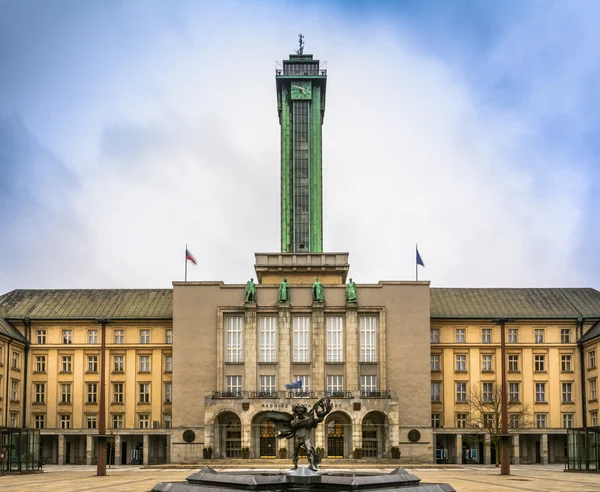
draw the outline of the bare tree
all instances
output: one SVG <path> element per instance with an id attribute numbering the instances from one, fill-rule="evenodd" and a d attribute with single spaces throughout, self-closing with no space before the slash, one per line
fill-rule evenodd
<path id="1" fill-rule="evenodd" d="M 482 381 L 481 385 L 473 384 L 471 390 L 468 400 L 471 409 L 470 414 L 471 425 L 484 429 L 490 434 L 490 445 L 495 451 L 495 463 L 498 468 L 500 461 L 500 443 L 502 431 L 502 424 L 501 420 L 502 410 L 502 387 L 495 382 L 490 382 Z M 509 420 L 508 427 L 510 433 L 531 426 L 531 414 L 527 406 L 509 395 L 508 402 L 508 408 Z"/>

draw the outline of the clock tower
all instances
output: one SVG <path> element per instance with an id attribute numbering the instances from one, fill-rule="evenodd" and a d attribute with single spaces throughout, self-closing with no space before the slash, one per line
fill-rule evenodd
<path id="1" fill-rule="evenodd" d="M 325 107 L 326 81 L 326 71 L 320 69 L 318 60 L 314 60 L 312 55 L 303 53 L 303 42 L 301 37 L 299 50 L 283 62 L 283 68 L 276 70 L 277 103 L 281 135 L 281 253 L 318 253 L 323 251 L 322 192 L 322 129 Z"/>

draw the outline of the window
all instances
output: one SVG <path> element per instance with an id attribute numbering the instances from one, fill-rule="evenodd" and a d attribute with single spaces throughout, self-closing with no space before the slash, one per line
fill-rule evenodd
<path id="1" fill-rule="evenodd" d="M 124 428 L 123 427 L 123 414 L 113 414 L 112 417 L 112 427 L 116 429 Z"/>
<path id="2" fill-rule="evenodd" d="M 493 394 L 493 383 L 491 382 L 484 382 L 482 385 L 482 396 L 483 402 L 487 403 L 492 402 Z"/>
<path id="3" fill-rule="evenodd" d="M 537 354 L 535 355 L 534 356 L 534 368 L 535 372 L 545 372 L 545 355 Z"/>
<path id="4" fill-rule="evenodd" d="M 226 392 L 233 393 L 237 396 L 242 396 L 242 376 L 226 376 Z"/>
<path id="5" fill-rule="evenodd" d="M 519 355 L 513 354 L 509 354 L 508 357 L 508 371 L 511 372 L 518 372 L 519 370 Z"/>
<path id="6" fill-rule="evenodd" d="M 309 355 L 309 317 L 293 317 L 293 362 L 310 362 Z"/>
<path id="7" fill-rule="evenodd" d="M 259 362 L 268 363 L 272 363 L 276 362 L 276 336 L 277 326 L 275 317 L 261 317 L 259 321 Z"/>
<path id="8" fill-rule="evenodd" d="M 536 383 L 535 386 L 535 402 L 538 403 L 542 403 L 546 402 L 546 383 Z"/>
<path id="9" fill-rule="evenodd" d="M 225 317 L 226 325 L 225 333 L 226 339 L 226 362 L 235 363 L 243 362 L 242 331 L 243 317 Z"/>
<path id="10" fill-rule="evenodd" d="M 172 428 L 172 414 L 170 413 L 165 413 L 163 414 L 164 428 L 168 429 Z"/>
<path id="11" fill-rule="evenodd" d="M 574 418 L 574 414 L 570 413 L 566 413 L 562 415 L 563 424 L 563 428 L 567 428 L 568 429 L 573 427 Z"/>
<path id="12" fill-rule="evenodd" d="M 539 344 L 545 343 L 544 342 L 544 329 L 534 329 L 534 343 Z"/>
<path id="13" fill-rule="evenodd" d="M 440 402 L 441 400 L 441 383 L 439 382 L 432 382 L 431 385 L 431 401 L 434 402 Z"/>
<path id="14" fill-rule="evenodd" d="M 35 428 L 38 429 L 44 429 L 45 427 L 45 415 L 35 415 Z"/>
<path id="15" fill-rule="evenodd" d="M 572 383 L 570 382 L 563 382 L 562 385 L 562 402 L 565 403 L 572 403 Z"/>
<path id="16" fill-rule="evenodd" d="M 337 376 L 327 376 L 327 392 L 332 393 L 338 393 L 344 391 L 344 385 L 343 376 L 335 375 Z"/>
<path id="17" fill-rule="evenodd" d="M 513 382 L 509 383 L 509 399 L 510 403 L 516 403 L 520 402 L 520 383 L 516 382 Z"/>
<path id="18" fill-rule="evenodd" d="M 62 333 L 63 344 L 71 344 L 72 342 L 72 330 L 63 330 Z"/>
<path id="19" fill-rule="evenodd" d="M 36 330 L 36 340 L 37 344 L 45 344 L 46 342 L 46 330 Z"/>
<path id="20" fill-rule="evenodd" d="M 140 344 L 149 344 L 150 342 L 150 330 L 148 329 L 141 329 L 140 332 Z"/>
<path id="21" fill-rule="evenodd" d="M 508 329 L 508 343 L 518 343 L 518 329 Z"/>
<path id="22" fill-rule="evenodd" d="M 511 413 L 510 415 L 509 413 L 509 428 L 513 429 L 517 429 L 521 427 L 521 418 L 520 414 L 515 413 Z"/>
<path id="23" fill-rule="evenodd" d="M 33 386 L 35 386 L 35 397 L 34 402 L 40 404 L 46 403 L 45 402 L 45 384 L 41 383 L 37 383 Z"/>
<path id="24" fill-rule="evenodd" d="M 61 428 L 63 429 L 67 429 L 71 428 L 71 415 L 61 415 Z"/>
<path id="25" fill-rule="evenodd" d="M 597 400 L 597 379 L 595 378 L 589 380 L 589 389 L 590 395 L 589 400 L 594 401 L 592 400 Z"/>
<path id="26" fill-rule="evenodd" d="M 547 426 L 547 414 L 545 413 L 537 413 L 535 414 L 536 422 L 536 427 L 539 428 L 546 428 Z"/>
<path id="27" fill-rule="evenodd" d="M 434 329 L 430 329 L 430 343 L 440 343 L 440 330 L 437 328 L 432 328 Z"/>
<path id="28" fill-rule="evenodd" d="M 461 354 L 457 354 L 455 357 L 455 371 L 460 372 L 465 372 L 466 370 L 466 355 Z"/>
<path id="29" fill-rule="evenodd" d="M 72 372 L 72 356 L 62 356 L 61 359 L 62 363 L 61 364 L 61 368 L 62 372 Z"/>
<path id="30" fill-rule="evenodd" d="M 139 403 L 149 403 L 150 401 L 150 384 L 148 383 L 140 383 L 139 386 Z"/>
<path id="31" fill-rule="evenodd" d="M 124 356 L 122 355 L 116 355 L 114 356 L 113 357 L 113 366 L 114 372 L 124 372 Z"/>
<path id="32" fill-rule="evenodd" d="M 87 424 L 87 428 L 90 429 L 96 429 L 97 427 L 97 416 L 95 415 L 87 415 L 86 418 Z"/>
<path id="33" fill-rule="evenodd" d="M 343 362 L 343 321 L 342 317 L 326 317 L 327 350 L 326 361 L 332 363 L 339 362 Z"/>
<path id="34" fill-rule="evenodd" d="M 487 344 L 492 343 L 492 330 L 488 328 L 484 328 L 483 330 L 482 328 L 482 343 Z"/>
<path id="35" fill-rule="evenodd" d="M 375 375 L 360 375 L 360 388 L 361 392 L 369 393 L 378 391 L 378 377 Z"/>
<path id="36" fill-rule="evenodd" d="M 88 330 L 88 343 L 91 344 L 97 344 L 98 342 L 98 330 L 96 329 L 92 330 Z"/>
<path id="37" fill-rule="evenodd" d="M 139 371 L 142 372 L 150 372 L 150 356 L 140 356 L 139 359 Z"/>
<path id="38" fill-rule="evenodd" d="M 150 420 L 149 419 L 149 414 L 139 414 L 138 419 L 138 427 L 142 429 L 148 429 L 149 427 Z"/>
<path id="39" fill-rule="evenodd" d="M 88 366 L 87 371 L 95 373 L 98 372 L 98 356 L 93 355 L 95 356 L 88 356 L 87 358 L 88 362 Z"/>
<path id="40" fill-rule="evenodd" d="M 561 343 L 571 343 L 571 329 L 561 329 L 560 334 L 561 332 Z"/>
<path id="41" fill-rule="evenodd" d="M 572 356 L 563 354 L 561 356 L 561 371 L 564 372 L 572 372 L 572 368 L 571 364 Z"/>
<path id="42" fill-rule="evenodd" d="M 440 428 L 441 426 L 441 414 L 432 414 L 431 419 L 431 426 L 434 428 Z"/>
<path id="43" fill-rule="evenodd" d="M 66 404 L 70 404 L 71 402 L 71 384 L 67 384 L 63 383 L 62 385 L 61 383 L 61 401 L 59 402 Z"/>
<path id="44" fill-rule="evenodd" d="M 465 329 L 456 329 L 455 334 L 455 339 L 456 343 L 465 343 L 466 341 L 466 336 Z"/>
<path id="45" fill-rule="evenodd" d="M 122 383 L 113 383 L 113 403 L 121 404 L 124 403 L 124 384 Z"/>
<path id="46" fill-rule="evenodd" d="M 273 375 L 261 375 L 259 379 L 259 391 L 265 393 L 272 393 L 276 391 L 276 377 Z"/>
<path id="47" fill-rule="evenodd" d="M 490 413 L 485 413 L 483 416 L 483 424 L 484 428 L 489 429 L 494 429 L 494 414 Z"/>
<path id="48" fill-rule="evenodd" d="M 10 426 L 12 427 L 16 427 L 17 425 L 18 418 L 18 414 L 13 412 L 11 412 L 10 415 Z"/>
<path id="49" fill-rule="evenodd" d="M 87 403 L 97 403 L 97 383 L 87 383 Z"/>
<path id="50" fill-rule="evenodd" d="M 301 389 L 295 390 L 298 392 L 306 392 L 310 391 L 310 376 L 308 375 L 296 375 L 298 376 L 294 376 L 294 381 L 301 381 L 302 385 Z"/>
<path id="51" fill-rule="evenodd" d="M 430 361 L 431 371 L 440 371 L 441 369 L 441 357 L 439 354 L 435 354 L 430 356 Z"/>
<path id="52" fill-rule="evenodd" d="M 467 400 L 467 383 L 461 382 L 457 383 L 456 384 L 456 402 L 466 402 Z"/>
<path id="53" fill-rule="evenodd" d="M 588 352 L 588 368 L 590 368 L 591 369 L 596 367 L 596 354 L 595 350 L 591 350 L 593 351 Z"/>
<path id="54" fill-rule="evenodd" d="M 35 358 L 36 364 L 35 368 L 36 367 L 35 371 L 38 372 L 46 372 L 46 356 L 36 356 Z"/>
<path id="55" fill-rule="evenodd" d="M 172 355 L 165 355 L 165 372 L 172 372 Z"/>
<path id="56" fill-rule="evenodd" d="M 493 370 L 493 355 L 491 354 L 483 354 L 482 357 L 482 371 L 485 372 L 492 372 Z"/>
<path id="57" fill-rule="evenodd" d="M 20 354 L 21 353 L 14 351 L 12 353 L 12 361 L 11 368 L 14 369 L 19 369 L 20 365 Z"/>
<path id="58" fill-rule="evenodd" d="M 376 341 L 377 323 L 377 318 L 373 316 L 362 316 L 360 319 L 360 362 L 376 362 L 377 358 L 376 349 L 377 345 Z"/>
<path id="59" fill-rule="evenodd" d="M 590 412 L 591 427 L 592 426 L 598 426 L 598 412 L 596 411 L 592 411 L 594 412 Z"/>
<path id="60" fill-rule="evenodd" d="M 19 382 L 15 380 L 11 380 L 11 388 L 10 401 L 14 402 L 18 402 L 19 400 Z"/>
<path id="61" fill-rule="evenodd" d="M 171 329 L 167 329 L 166 332 L 166 343 L 168 344 L 172 344 L 173 342 L 173 330 Z"/>
<path id="62" fill-rule="evenodd" d="M 467 414 L 461 413 L 460 414 L 456 414 L 456 427 L 459 428 L 466 428 L 467 424 Z"/>
<path id="63" fill-rule="evenodd" d="M 165 403 L 172 403 L 172 383 L 170 382 L 166 382 L 165 385 Z"/>
<path id="64" fill-rule="evenodd" d="M 117 344 L 124 344 L 124 330 L 119 329 L 119 330 L 114 329 L 114 343 Z"/>

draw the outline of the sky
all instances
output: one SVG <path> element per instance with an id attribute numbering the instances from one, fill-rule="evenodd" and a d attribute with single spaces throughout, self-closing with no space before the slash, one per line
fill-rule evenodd
<path id="1" fill-rule="evenodd" d="M 425 263 L 418 276 L 436 287 L 600 287 L 598 194 L 600 190 L 600 30 L 596 29 L 600 3 L 593 1 L 335 1 L 85 1 L 0 0 L 0 294 L 18 288 L 167 288 L 184 277 L 185 244 L 199 261 L 188 268 L 188 280 L 217 280 L 241 284 L 254 275 L 254 252 L 279 252 L 279 127 L 276 107 L 275 68 L 296 49 L 298 32 L 305 35 L 305 53 L 312 53 L 328 71 L 327 100 L 323 131 L 324 250 L 350 252 L 350 274 L 357 283 L 415 279 L 415 243 Z"/>

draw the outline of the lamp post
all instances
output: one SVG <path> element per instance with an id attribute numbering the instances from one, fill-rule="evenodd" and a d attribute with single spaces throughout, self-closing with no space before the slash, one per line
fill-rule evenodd
<path id="1" fill-rule="evenodd" d="M 500 325 L 501 333 L 501 406 L 502 435 L 500 439 L 500 449 L 501 475 L 510 475 L 510 437 L 508 433 L 508 419 L 506 369 L 506 341 L 505 324 L 514 320 L 510 318 L 498 318 L 493 320 L 494 324 Z"/>
<path id="2" fill-rule="evenodd" d="M 112 322 L 106 318 L 94 319 L 94 322 L 101 325 L 101 346 L 100 369 L 100 395 L 99 406 L 98 429 L 97 462 L 97 476 L 106 476 L 106 429 L 105 400 L 106 396 L 105 389 L 105 370 L 106 334 L 106 325 Z"/>

